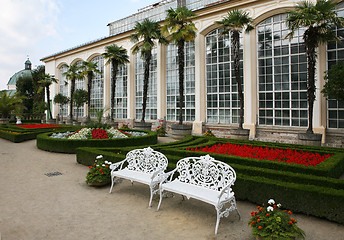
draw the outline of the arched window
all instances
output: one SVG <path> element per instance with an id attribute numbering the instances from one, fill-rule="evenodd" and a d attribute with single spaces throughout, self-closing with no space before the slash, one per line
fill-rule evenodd
<path id="1" fill-rule="evenodd" d="M 302 126 L 306 127 L 308 125 L 307 114 L 307 61 L 302 37 L 304 30 L 297 30 L 294 38 L 290 41 L 285 38 L 289 31 L 286 25 L 287 14 L 280 14 L 269 18 L 262 22 L 257 26 L 258 52 L 258 111 L 259 125 L 292 126 Z"/>
<path id="2" fill-rule="evenodd" d="M 328 117 L 327 118 L 328 122 L 327 124 L 328 128 L 344 128 L 344 103 L 330 98 L 327 103 L 328 112 L 327 113 Z M 334 64 L 338 61 L 344 61 L 344 41 L 339 42 L 332 42 L 328 44 L 327 51 L 327 64 L 328 70 Z M 338 3 L 337 10 L 338 16 L 344 17 L 344 2 Z M 342 39 L 344 38 L 344 29 L 341 27 L 336 29 L 336 35 Z"/>
<path id="3" fill-rule="evenodd" d="M 101 73 L 102 74 L 96 73 L 95 73 L 92 81 L 91 98 L 91 108 L 98 110 L 102 110 L 103 108 L 103 100 L 104 80 L 104 62 L 103 58 L 104 57 L 98 56 L 92 59 L 92 63 L 97 63 L 98 69 Z M 94 114 L 91 115 L 94 116 Z"/>
<path id="4" fill-rule="evenodd" d="M 174 121 L 179 121 L 179 87 L 178 66 L 177 47 L 173 44 L 168 44 L 166 51 L 166 81 L 167 113 L 167 120 Z M 195 46 L 194 42 L 186 42 L 184 49 L 185 53 L 184 84 L 184 111 L 183 115 L 184 121 L 195 121 Z"/>
<path id="5" fill-rule="evenodd" d="M 69 97 L 69 90 L 68 85 L 65 84 L 68 82 L 66 76 L 63 74 L 66 73 L 68 71 L 68 67 L 67 65 L 63 65 L 59 70 L 59 93 L 63 94 L 65 96 Z M 60 116 L 65 117 L 68 115 L 68 107 L 66 104 L 64 107 L 63 105 L 63 110 L 61 105 L 60 108 L 59 112 Z"/>
<path id="6" fill-rule="evenodd" d="M 207 105 L 207 122 L 214 123 L 237 123 L 239 116 L 239 101 L 237 91 L 237 85 L 233 71 L 234 67 L 231 51 L 231 41 L 230 34 L 222 35 L 220 29 L 215 29 L 206 36 L 206 83 Z M 240 74 L 243 78 L 243 61 L 242 38 L 240 38 Z"/>
<path id="7" fill-rule="evenodd" d="M 145 120 L 157 120 L 157 51 L 155 47 L 152 51 L 152 56 L 150 65 L 149 88 L 148 87 L 147 102 L 146 109 Z M 143 92 L 144 72 L 144 58 L 143 60 L 138 52 L 135 57 L 135 119 L 141 119 L 142 115 Z"/>
<path id="8" fill-rule="evenodd" d="M 128 69 L 127 65 L 122 65 L 118 67 L 118 70 L 116 78 L 116 83 L 114 107 L 114 118 L 127 118 L 127 76 L 128 78 L 127 69 Z M 111 81 L 111 85 L 112 87 L 112 83 Z"/>
<path id="9" fill-rule="evenodd" d="M 75 84 L 75 90 L 80 89 L 85 89 L 85 80 L 83 79 L 76 79 Z M 75 116 L 79 117 L 83 117 L 84 115 L 84 106 L 81 106 L 78 111 L 75 105 L 74 108 L 74 116 L 77 117 Z M 82 64 L 82 61 L 78 61 L 77 64 L 79 66 L 83 65 Z"/>

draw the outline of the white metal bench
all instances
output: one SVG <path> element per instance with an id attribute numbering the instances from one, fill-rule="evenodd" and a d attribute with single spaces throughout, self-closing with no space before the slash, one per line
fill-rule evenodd
<path id="1" fill-rule="evenodd" d="M 168 160 L 165 155 L 149 147 L 147 148 L 133 150 L 127 153 L 126 158 L 122 161 L 110 165 L 112 185 L 111 184 L 110 192 L 111 194 L 115 181 L 115 177 L 131 180 L 129 181 L 133 182 L 139 182 L 150 186 L 150 195 L 149 208 L 151 205 L 153 195 L 159 192 L 159 176 L 164 173 L 166 169 L 168 164 Z"/>
<path id="2" fill-rule="evenodd" d="M 228 216 L 230 211 L 236 210 L 240 219 L 241 217 L 236 205 L 236 201 L 231 187 L 234 183 L 236 179 L 236 174 L 233 168 L 227 164 L 216 160 L 207 154 L 206 156 L 196 157 L 190 157 L 182 159 L 177 162 L 176 167 L 173 171 L 166 173 L 161 176 L 161 182 L 159 186 L 160 192 L 160 201 L 157 210 L 159 210 L 162 201 L 163 191 L 167 191 L 183 195 L 188 198 L 193 198 L 214 205 L 217 212 L 217 218 L 215 230 L 215 234 L 217 234 L 220 218 Z M 177 173 L 178 177 L 174 179 L 173 178 Z M 225 205 L 230 205 L 225 209 Z"/>

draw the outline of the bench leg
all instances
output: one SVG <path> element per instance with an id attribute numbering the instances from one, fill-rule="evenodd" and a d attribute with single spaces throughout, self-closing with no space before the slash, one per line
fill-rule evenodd
<path id="1" fill-rule="evenodd" d="M 163 191 L 164 190 L 159 190 L 160 192 L 160 198 L 159 203 L 157 208 L 157 212 L 159 209 L 162 201 Z"/>
<path id="2" fill-rule="evenodd" d="M 150 195 L 149 208 L 151 208 L 152 199 L 154 194 L 153 188 L 151 186 L 150 188 Z"/>
<path id="3" fill-rule="evenodd" d="M 109 193 L 111 193 L 113 188 L 113 187 L 115 180 L 114 182 L 114 178 L 115 177 L 111 178 L 112 182 L 111 187 Z"/>
<path id="4" fill-rule="evenodd" d="M 220 211 L 221 210 L 217 209 L 217 218 L 215 230 L 215 236 L 217 234 L 218 228 L 220 221 L 221 216 L 220 215 Z"/>

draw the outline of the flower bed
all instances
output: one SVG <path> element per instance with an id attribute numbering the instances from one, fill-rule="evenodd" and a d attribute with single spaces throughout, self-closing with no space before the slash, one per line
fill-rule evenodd
<path id="1" fill-rule="evenodd" d="M 321 155 L 318 153 L 314 153 L 299 151 L 296 149 L 282 149 L 265 147 L 261 147 L 249 145 L 241 145 L 229 143 L 220 144 L 220 143 L 215 145 L 202 147 L 190 148 L 185 149 L 191 151 L 199 151 L 203 152 L 223 154 L 228 155 L 232 155 L 242 157 L 252 158 L 264 160 L 268 160 L 282 162 L 299 164 L 307 166 L 316 166 L 320 163 L 324 161 L 328 158 L 334 154 L 329 154 Z"/>
<path id="2" fill-rule="evenodd" d="M 43 128 L 51 128 L 60 127 L 60 125 L 43 124 L 42 124 L 27 124 L 23 125 L 15 125 L 16 127 L 29 128 L 27 129 Z"/>

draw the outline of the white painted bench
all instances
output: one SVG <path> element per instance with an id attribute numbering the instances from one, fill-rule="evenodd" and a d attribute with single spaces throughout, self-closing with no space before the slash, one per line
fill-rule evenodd
<path id="1" fill-rule="evenodd" d="M 153 195 L 159 192 L 159 176 L 164 173 L 166 169 L 168 164 L 168 160 L 165 155 L 149 147 L 147 148 L 133 150 L 127 153 L 126 158 L 122 161 L 110 165 L 112 185 L 111 184 L 110 192 L 111 194 L 115 181 L 115 177 L 129 180 L 133 183 L 134 181 L 149 185 L 150 189 L 150 195 L 149 208 L 151 206 Z"/>
<path id="2" fill-rule="evenodd" d="M 220 218 L 228 216 L 230 211 L 236 210 L 240 219 L 241 217 L 237 208 L 234 193 L 231 188 L 236 179 L 236 174 L 233 168 L 227 164 L 216 160 L 207 154 L 206 156 L 196 157 L 190 157 L 182 159 L 177 162 L 176 167 L 173 171 L 166 173 L 161 176 L 161 183 L 159 184 L 160 194 L 160 201 L 157 210 L 159 210 L 162 201 L 163 191 L 167 191 L 183 195 L 189 198 L 197 199 L 215 206 L 217 213 L 217 218 L 215 230 L 215 234 L 217 234 Z M 174 180 L 173 175 L 178 175 Z M 226 208 L 224 207 L 230 205 Z"/>

